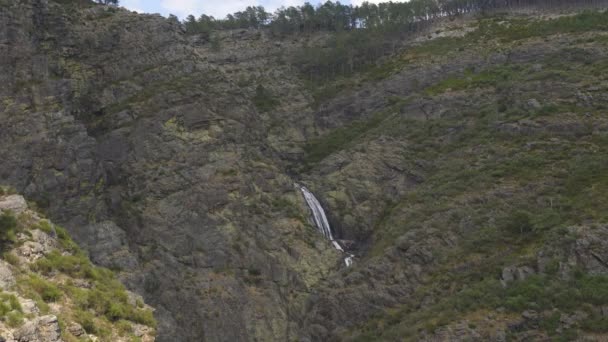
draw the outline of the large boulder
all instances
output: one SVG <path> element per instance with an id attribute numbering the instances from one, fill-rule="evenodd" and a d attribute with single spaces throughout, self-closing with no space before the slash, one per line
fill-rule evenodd
<path id="1" fill-rule="evenodd" d="M 15 339 L 19 342 L 58 342 L 62 341 L 61 336 L 61 330 L 56 316 L 52 315 L 47 315 L 35 319 L 26 323 L 18 330 L 14 333 Z"/>
<path id="2" fill-rule="evenodd" d="M 11 211 L 15 213 L 20 213 L 26 210 L 28 207 L 26 200 L 20 195 L 8 195 L 10 196 L 0 197 L 0 211 Z"/>

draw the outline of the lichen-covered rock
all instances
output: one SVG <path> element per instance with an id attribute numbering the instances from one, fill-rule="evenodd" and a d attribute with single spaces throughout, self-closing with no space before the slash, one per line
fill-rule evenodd
<path id="1" fill-rule="evenodd" d="M 121 9 L 70 2 L 25 0 L 0 7 L 0 65 L 10 65 L 14 71 L 0 73 L 0 118 L 0 178 L 43 208 L 54 221 L 65 226 L 97 263 L 118 270 L 124 283 L 157 309 L 160 340 L 286 340 L 289 325 L 297 325 L 291 306 L 303 307 L 304 294 L 340 263 L 340 255 L 316 235 L 306 218 L 308 210 L 296 190 L 283 162 L 272 147 L 282 153 L 303 151 L 295 143 L 314 131 L 308 94 L 291 67 L 277 62 L 279 52 L 301 45 L 301 41 L 268 47 L 269 35 L 257 31 L 222 37 L 222 51 L 212 51 L 208 45 L 190 44 L 181 27 L 157 15 L 140 15 Z M 261 113 L 251 99 L 259 82 L 264 84 L 279 99 L 293 96 L 297 101 L 282 101 L 275 111 Z M 34 242 L 24 244 L 17 254 L 31 262 L 45 253 L 45 244 Z M 244 71 L 255 73 L 250 85 L 240 88 L 236 85 Z M 283 123 L 268 131 L 271 122 Z"/>
<path id="2" fill-rule="evenodd" d="M 530 276 L 536 273 L 533 269 L 527 266 L 523 266 L 521 267 L 507 267 L 502 270 L 502 276 L 501 281 L 504 286 L 513 281 L 520 280 L 524 280 Z"/>
<path id="3" fill-rule="evenodd" d="M 0 211 L 10 211 L 17 214 L 25 211 L 28 207 L 27 203 L 23 196 L 19 195 L 11 195 L 3 197 L 0 201 Z"/>
<path id="4" fill-rule="evenodd" d="M 130 270 L 138 268 L 137 259 L 129 252 L 129 248 L 125 231 L 119 227 L 112 221 L 105 221 L 103 222 L 95 223 L 88 225 L 77 232 L 75 236 L 89 252 L 92 260 L 96 263 L 110 268 Z"/>
<path id="5" fill-rule="evenodd" d="M 15 332 L 14 337 L 18 342 L 58 342 L 62 341 L 61 336 L 61 332 L 58 321 L 56 316 L 50 315 L 42 316 L 34 320 L 25 323 L 24 326 Z"/>
<path id="6" fill-rule="evenodd" d="M 11 289 L 15 284 L 16 283 L 14 275 L 8 263 L 2 260 L 0 260 L 0 289 L 4 290 L 5 291 Z"/>
<path id="7" fill-rule="evenodd" d="M 76 337 L 80 337 L 86 335 L 86 333 L 84 329 L 83 329 L 81 325 L 75 322 L 71 322 L 67 328 L 67 329 L 69 333 Z"/>

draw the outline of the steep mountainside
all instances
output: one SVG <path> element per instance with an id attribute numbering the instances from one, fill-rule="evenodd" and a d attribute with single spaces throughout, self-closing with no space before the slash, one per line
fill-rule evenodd
<path id="1" fill-rule="evenodd" d="M 313 82 L 300 73 L 301 56 L 315 46 L 331 49 L 327 34 L 275 37 L 263 30 L 217 31 L 212 38 L 185 34 L 179 22 L 81 2 L 30 0 L 0 2 L 0 182 L 12 185 L 68 230 L 95 263 L 115 270 L 123 282 L 155 308 L 160 341 L 411 340 L 458 340 L 603 339 L 608 332 L 607 178 L 602 172 L 608 165 L 608 63 L 608 12 L 492 15 L 441 21 L 425 34 L 397 40 L 375 66 L 355 74 Z M 336 236 L 356 255 L 353 267 L 345 268 L 342 255 L 317 232 L 296 182 L 304 184 L 322 201 Z"/>

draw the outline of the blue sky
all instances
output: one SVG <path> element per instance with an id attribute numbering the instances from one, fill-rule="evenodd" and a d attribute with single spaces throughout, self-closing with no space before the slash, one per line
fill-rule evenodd
<path id="1" fill-rule="evenodd" d="M 306 0 L 120 0 L 121 6 L 142 13 L 159 13 L 165 16 L 169 14 L 174 14 L 183 19 L 189 14 L 193 14 L 197 17 L 203 13 L 219 18 L 223 18 L 226 14 L 235 12 L 243 9 L 248 6 L 256 5 L 261 5 L 265 7 L 267 11 L 272 12 L 276 9 L 282 6 L 295 6 L 303 4 Z M 352 4 L 359 4 L 363 0 L 352 0 Z M 347 4 L 351 3 L 351 0 L 344 0 L 340 3 Z M 313 5 L 319 2 L 318 0 L 310 1 Z M 379 0 L 371 0 L 368 2 L 379 2 Z"/>

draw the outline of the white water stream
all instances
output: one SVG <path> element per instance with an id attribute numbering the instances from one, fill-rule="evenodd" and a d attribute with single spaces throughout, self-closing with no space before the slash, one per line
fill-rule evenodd
<path id="1" fill-rule="evenodd" d="M 344 249 L 342 247 L 333 237 L 329 223 L 326 216 L 325 212 L 320 203 L 314 195 L 304 186 L 299 185 L 295 185 L 300 188 L 300 189 L 312 213 L 315 224 L 320 232 L 331 242 L 335 249 L 345 253 Z M 347 267 L 352 265 L 354 255 L 350 254 L 343 259 Z"/>

